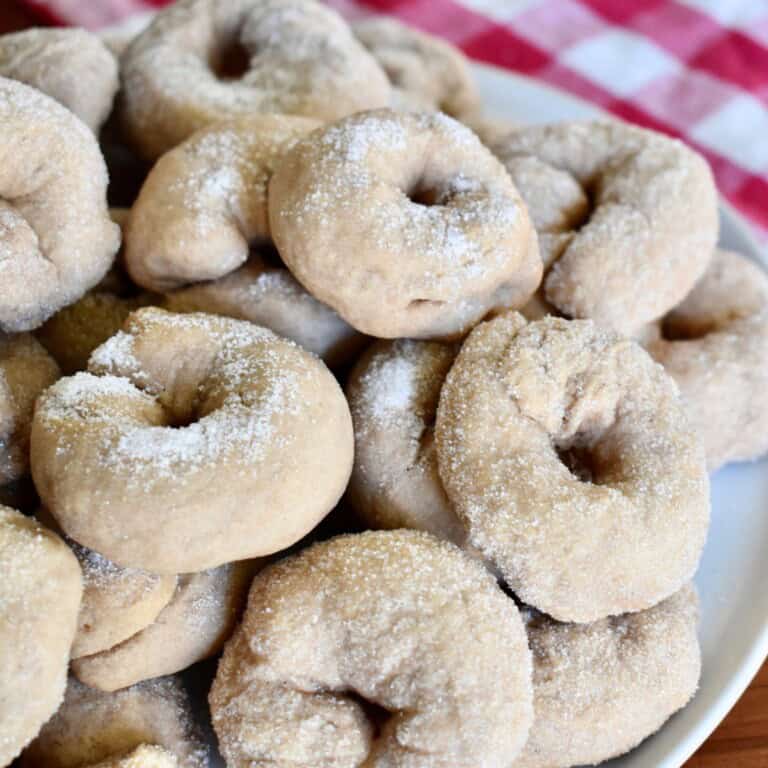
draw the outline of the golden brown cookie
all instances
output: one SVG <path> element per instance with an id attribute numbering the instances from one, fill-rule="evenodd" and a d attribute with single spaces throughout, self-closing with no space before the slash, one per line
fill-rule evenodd
<path id="1" fill-rule="evenodd" d="M 363 765 L 393 765 L 423 768 L 440 765 L 469 768 L 509 765 L 524 743 L 532 717 L 529 651 L 517 608 L 498 588 L 493 577 L 479 564 L 453 545 L 421 532 L 403 530 L 371 532 L 341 537 L 315 545 L 264 570 L 254 581 L 243 623 L 225 649 L 209 698 L 214 726 L 228 768 L 243 768 L 258 764 L 305 766 L 332 765 L 347 768 Z M 372 708 L 380 713 L 378 729 L 368 716 Z"/>
<path id="2" fill-rule="evenodd" d="M 768 450 L 768 401 L 765 394 L 768 390 L 768 277 L 762 268 L 737 253 L 718 250 L 707 271 L 684 301 L 662 320 L 660 337 L 647 341 L 648 352 L 662 364 L 678 385 L 689 421 L 704 446 L 710 471 L 727 463 L 757 458 Z"/>
<path id="3" fill-rule="evenodd" d="M 680 141 L 612 119 L 522 127 L 493 142 L 492 150 L 502 160 L 525 199 L 542 240 L 542 255 L 549 270 L 543 285 L 546 300 L 567 316 L 594 319 L 598 324 L 626 335 L 660 316 L 682 300 L 706 268 L 718 234 L 717 192 L 707 161 Z"/>
<path id="4" fill-rule="evenodd" d="M 119 244 L 119 229 L 109 218 L 106 203 L 107 174 L 105 164 L 93 133 L 68 110 L 49 97 L 22 83 L 0 78 L 0 121 L 3 125 L 2 162 L 0 168 L 0 247 L 4 258 L 0 259 L 0 331 L 13 332 L 34 329 L 59 309 L 77 300 L 100 280 L 108 270 Z"/>
<path id="5" fill-rule="evenodd" d="M 284 156 L 269 184 L 269 207 L 272 236 L 281 257 L 297 279 L 318 299 L 334 308 L 352 327 L 374 336 L 431 338 L 460 335 L 493 309 L 522 306 L 539 285 L 541 266 L 535 234 L 525 207 L 506 171 L 469 129 L 446 115 L 405 113 L 381 110 L 357 114 L 310 134 Z"/>
<path id="6" fill-rule="evenodd" d="M 650 607 L 680 589 L 695 573 L 709 526 L 709 487 L 703 449 L 690 429 L 675 384 L 638 344 L 596 327 L 592 321 L 573 321 L 549 317 L 529 324 L 518 313 L 507 313 L 476 327 L 464 343 L 442 387 L 435 430 L 439 472 L 449 498 L 468 532 L 468 540 L 499 569 L 510 588 L 525 602 L 562 621 L 585 622 Z"/>
<path id="7" fill-rule="evenodd" d="M 160 573 L 182 573 L 207 569 L 226 562 L 268 554 L 291 545 L 314 527 L 333 507 L 346 487 L 352 463 L 353 437 L 348 405 L 335 379 L 321 361 L 299 347 L 249 323 L 203 314 L 179 315 L 148 307 L 131 314 L 124 329 L 92 354 L 88 372 L 60 380 L 39 402 L 32 428 L 32 471 L 41 497 L 68 536 L 120 564 Z"/>
<path id="8" fill-rule="evenodd" d="M 390 87 L 384 72 L 353 35 L 346 23 L 332 10 L 312 0 L 230 0 L 224 4 L 215 0 L 182 0 L 161 11 L 132 44 L 122 57 L 125 122 L 134 142 L 149 158 L 156 158 L 204 126 L 224 119 L 263 113 L 295 114 L 328 121 L 367 108 L 386 106 L 390 99 Z"/>

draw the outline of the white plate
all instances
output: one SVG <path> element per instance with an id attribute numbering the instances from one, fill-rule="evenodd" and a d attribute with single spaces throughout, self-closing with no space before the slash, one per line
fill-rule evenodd
<path id="1" fill-rule="evenodd" d="M 696 579 L 701 599 L 701 620 L 699 632 L 703 657 L 703 672 L 700 688 L 694 700 L 659 732 L 629 754 L 608 764 L 613 768 L 676 768 L 684 763 L 716 727 L 746 688 L 768 654 L 768 540 L 768 458 L 755 463 L 734 465 L 718 472 L 712 479 L 712 521 L 708 541 Z M 590 117 L 601 114 L 595 107 L 560 91 L 499 69 L 477 65 L 474 71 L 490 116 L 535 123 Z M 766 262 L 744 221 L 724 202 L 721 206 L 721 244 L 747 255 L 766 268 Z"/>

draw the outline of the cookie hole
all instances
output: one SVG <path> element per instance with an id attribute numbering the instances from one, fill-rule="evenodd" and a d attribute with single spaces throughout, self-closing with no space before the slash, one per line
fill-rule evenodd
<path id="1" fill-rule="evenodd" d="M 232 42 L 220 49 L 212 59 L 210 63 L 210 68 L 219 80 L 224 81 L 235 81 L 240 79 L 249 71 L 251 57 L 249 53 L 243 45 L 237 40 L 233 40 Z"/>
<path id="2" fill-rule="evenodd" d="M 387 722 L 393 714 L 383 707 L 361 696 L 357 693 L 353 691 L 348 691 L 347 697 L 357 703 L 363 710 L 368 720 L 372 724 L 375 739 L 380 737 Z"/>
<path id="3" fill-rule="evenodd" d="M 700 339 L 709 334 L 714 328 L 704 323 L 692 324 L 694 323 L 683 323 L 671 316 L 664 318 L 661 324 L 661 332 L 662 338 L 668 341 L 691 341 Z"/>
<path id="4" fill-rule="evenodd" d="M 579 184 L 586 199 L 585 203 L 581 201 L 574 201 L 567 209 L 563 210 L 561 215 L 562 219 L 558 225 L 545 230 L 549 233 L 556 234 L 567 232 L 575 233 L 589 224 L 596 211 L 599 181 L 595 178 L 583 183 L 574 178 L 575 182 Z M 562 254 L 562 250 L 550 264 L 550 267 Z M 563 250 L 567 247 L 567 243 L 563 243 Z"/>
<path id="5" fill-rule="evenodd" d="M 170 413 L 165 425 L 167 427 L 174 429 L 182 429 L 190 426 L 198 421 L 197 413 L 190 412 L 192 413 Z"/>
<path id="6" fill-rule="evenodd" d="M 186 391 L 181 387 L 173 394 L 167 390 L 159 394 L 158 399 L 164 410 L 164 427 L 172 429 L 183 429 L 199 422 L 202 416 L 200 403 L 196 395 L 197 388 L 193 391 Z M 191 378 L 197 379 L 196 375 L 192 374 Z"/>
<path id="7" fill-rule="evenodd" d="M 595 465 L 590 452 L 587 448 L 578 446 L 571 446 L 569 447 L 560 447 L 556 448 L 559 459 L 568 469 L 572 476 L 581 482 L 597 484 L 597 473 Z"/>
<path id="8" fill-rule="evenodd" d="M 435 308 L 445 305 L 444 301 L 422 298 L 418 298 L 410 301 L 407 308 L 410 310 L 417 310 L 431 307 Z"/>
<path id="9" fill-rule="evenodd" d="M 388 80 L 393 87 L 402 87 L 406 80 L 404 71 L 400 67 L 390 66 L 384 66 L 383 68 Z"/>
<path id="10" fill-rule="evenodd" d="M 431 185 L 416 184 L 413 188 L 407 191 L 407 195 L 410 201 L 418 205 L 426 207 L 430 207 L 443 205 L 445 201 L 443 192 Z"/>
<path id="11" fill-rule="evenodd" d="M 250 256 L 259 260 L 269 267 L 280 269 L 286 268 L 284 263 L 277 249 L 271 240 L 260 240 L 250 244 Z"/>
<path id="12" fill-rule="evenodd" d="M 455 110 L 450 106 L 450 102 L 443 100 L 438 103 L 437 108 L 441 112 L 451 117 L 457 119 L 458 117 Z"/>

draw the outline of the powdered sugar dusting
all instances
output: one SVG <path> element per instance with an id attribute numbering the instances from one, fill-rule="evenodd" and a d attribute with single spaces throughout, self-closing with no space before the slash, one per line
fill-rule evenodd
<path id="1" fill-rule="evenodd" d="M 95 349 L 88 361 L 89 370 L 99 373 L 110 373 L 118 375 L 124 378 L 128 376 L 135 380 L 141 380 L 141 367 L 133 352 L 134 335 L 120 331 Z"/>
<path id="2" fill-rule="evenodd" d="M 412 361 L 401 357 L 384 360 L 378 368 L 377 375 L 369 377 L 371 385 L 367 393 L 368 400 L 373 418 L 378 420 L 385 421 L 407 409 L 414 395 L 414 381 L 415 367 Z"/>
<path id="3" fill-rule="evenodd" d="M 180 482 L 210 464 L 225 460 L 247 466 L 273 445 L 289 438 L 275 430 L 275 419 L 300 412 L 301 406 L 297 393 L 301 375 L 283 365 L 286 346 L 295 346 L 290 342 L 278 340 L 269 330 L 248 323 L 196 314 L 175 315 L 148 308 L 133 315 L 137 320 L 94 352 L 89 368 L 104 375 L 83 372 L 62 380 L 49 391 L 40 409 L 40 418 L 54 428 L 56 422 L 73 420 L 89 424 L 102 423 L 106 427 L 93 435 L 94 449 L 103 468 L 134 467 L 126 483 L 145 485 L 174 479 Z M 211 370 L 192 392 L 180 399 L 167 392 L 162 370 L 143 368 L 135 347 L 136 334 L 161 334 L 157 343 L 169 332 L 176 334 L 179 355 L 195 353 L 184 344 L 201 344 L 200 332 L 213 349 L 199 354 L 211 354 Z M 171 425 L 178 419 L 192 422 L 178 428 Z"/>
<path id="4" fill-rule="evenodd" d="M 151 403 L 151 398 L 140 391 L 126 378 L 113 376 L 98 376 L 85 372 L 78 372 L 74 376 L 62 378 L 46 391 L 42 399 L 41 417 L 47 420 L 63 420 L 71 418 L 99 418 L 107 419 L 111 416 L 109 404 L 117 399 L 128 398 Z"/>
<path id="5" fill-rule="evenodd" d="M 95 551 L 83 546 L 68 538 L 68 543 L 77 557 L 82 569 L 85 589 L 119 589 L 121 581 L 126 588 L 132 589 L 138 585 L 139 591 L 149 591 L 154 587 L 161 577 L 139 569 L 122 567 Z"/>
<path id="6" fill-rule="evenodd" d="M 277 204 L 272 216 L 272 234 L 289 268 L 316 297 L 332 306 L 357 328 L 384 337 L 427 335 L 423 328 L 438 336 L 437 327 L 446 334 L 495 307 L 497 289 L 524 294 L 529 283 L 532 291 L 541 273 L 532 242 L 532 228 L 520 200 L 505 170 L 470 130 L 446 116 L 381 110 L 352 116 L 311 134 L 292 150 L 278 168 L 269 189 Z M 384 294 L 393 311 L 373 311 Z M 343 282 L 327 277 L 335 273 L 349 275 Z"/>
<path id="7" fill-rule="evenodd" d="M 378 119 L 340 122 L 328 126 L 320 136 L 321 144 L 340 156 L 343 161 L 355 164 L 364 163 L 371 151 L 405 151 L 407 147 L 407 137 L 405 129 L 393 114 L 380 113 Z"/>
<path id="8" fill-rule="evenodd" d="M 128 120 L 138 135 L 146 136 L 155 155 L 177 144 L 202 125 L 235 116 L 258 113 L 297 114 L 329 119 L 389 103 L 390 89 L 385 74 L 357 41 L 342 18 L 321 4 L 302 0 L 268 0 L 256 3 L 177 4 L 159 13 L 152 25 L 127 51 L 123 63 Z M 217 76 L 217 65 L 228 47 L 237 43 L 248 53 L 248 69 L 235 80 Z"/>

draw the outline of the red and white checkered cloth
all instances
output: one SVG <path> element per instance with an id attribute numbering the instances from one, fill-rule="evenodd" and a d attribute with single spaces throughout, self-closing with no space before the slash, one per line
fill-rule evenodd
<path id="1" fill-rule="evenodd" d="M 752 221 L 768 243 L 768 0 L 330 0 L 343 14 L 357 16 L 373 12 L 391 14 L 408 23 L 453 42 L 472 58 L 516 71 L 571 92 L 623 118 L 680 137 L 701 151 L 712 164 L 721 192 Z M 169 0 L 27 0 L 27 4 L 50 21 L 96 28 L 166 4 Z"/>

